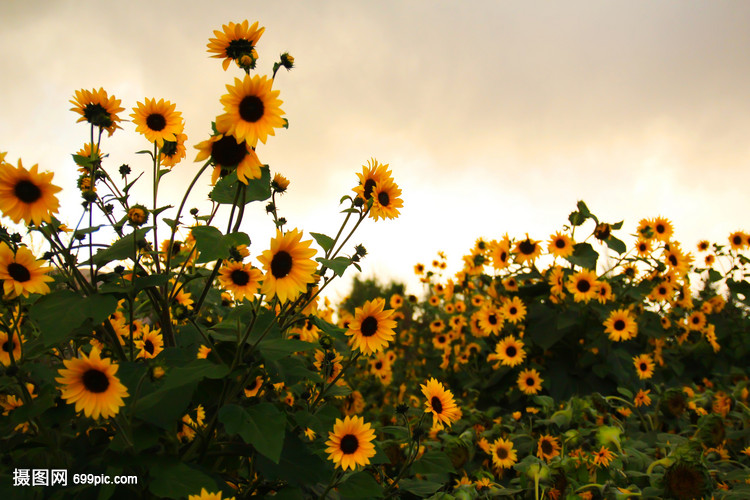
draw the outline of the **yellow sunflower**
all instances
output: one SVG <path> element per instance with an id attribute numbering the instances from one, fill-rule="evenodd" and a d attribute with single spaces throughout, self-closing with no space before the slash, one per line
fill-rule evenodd
<path id="1" fill-rule="evenodd" d="M 160 164 L 171 168 L 181 161 L 186 155 L 185 141 L 187 140 L 187 135 L 183 133 L 175 133 L 176 141 L 165 140 L 163 145 L 160 149 Z"/>
<path id="2" fill-rule="evenodd" d="M 541 249 L 540 242 L 535 240 L 531 240 L 527 234 L 525 239 L 516 243 L 514 250 L 516 263 L 522 264 L 528 262 L 532 263 L 537 257 L 541 255 Z"/>
<path id="3" fill-rule="evenodd" d="M 256 179 L 261 177 L 262 173 L 260 168 L 262 165 L 253 147 L 247 142 L 243 140 L 237 140 L 233 135 L 229 134 L 217 124 L 218 134 L 205 141 L 199 143 L 194 147 L 200 151 L 194 161 L 203 161 L 210 157 L 215 167 L 212 177 L 212 184 L 215 184 L 217 180 L 235 169 L 239 181 L 248 184 L 248 179 Z"/>
<path id="4" fill-rule="evenodd" d="M 54 279 L 46 274 L 52 269 L 43 265 L 47 262 L 41 260 L 37 260 L 28 248 L 20 246 L 15 254 L 6 243 L 2 242 L 0 246 L 0 280 L 3 280 L 3 292 L 10 297 L 15 297 L 21 295 L 28 297 L 29 293 L 46 294 L 51 291 L 47 283 Z"/>
<path id="5" fill-rule="evenodd" d="M 375 353 L 385 348 L 394 337 L 394 329 L 397 324 L 391 317 L 394 310 L 384 310 L 385 302 L 384 298 L 377 298 L 371 301 L 366 301 L 361 308 L 356 308 L 354 316 L 345 335 L 353 337 L 353 348 L 358 348 L 365 356 Z"/>
<path id="6" fill-rule="evenodd" d="M 399 197 L 403 191 L 390 179 L 387 179 L 376 184 L 372 192 L 372 196 L 374 200 L 372 207 L 370 210 L 370 215 L 374 220 L 383 219 L 394 219 L 398 217 L 400 213 L 397 208 L 403 208 L 403 200 Z"/>
<path id="7" fill-rule="evenodd" d="M 284 234 L 278 228 L 276 237 L 271 240 L 271 248 L 263 252 L 258 258 L 266 272 L 264 276 L 261 290 L 269 299 L 275 295 L 282 303 L 295 298 L 306 290 L 307 285 L 315 282 L 315 272 L 317 265 L 311 258 L 316 254 L 316 250 L 310 247 L 312 240 L 301 241 L 302 232 L 294 229 Z"/>
<path id="8" fill-rule="evenodd" d="M 257 396 L 259 392 L 262 387 L 264 381 L 262 376 L 256 376 L 253 380 L 246 384 L 244 388 L 244 392 L 245 396 L 249 398 Z"/>
<path id="9" fill-rule="evenodd" d="M 573 254 L 574 249 L 573 247 L 575 243 L 570 237 L 558 231 L 555 235 L 552 235 L 547 248 L 549 253 L 557 257 L 567 257 Z"/>
<path id="10" fill-rule="evenodd" d="M 614 454 L 603 445 L 600 450 L 593 453 L 593 462 L 595 466 L 600 466 L 607 467 L 614 458 Z"/>
<path id="11" fill-rule="evenodd" d="M 537 457 L 548 462 L 554 457 L 559 455 L 561 447 L 558 439 L 549 435 L 541 435 L 538 442 Z"/>
<path id="12" fill-rule="evenodd" d="M 12 352 L 13 359 L 16 363 L 20 360 L 22 352 L 21 346 L 25 339 L 22 335 L 20 339 L 18 333 L 13 333 L 12 344 L 9 338 L 8 333 L 0 329 L 0 363 L 5 366 L 11 366 L 11 361 L 10 357 Z"/>
<path id="13" fill-rule="evenodd" d="M 260 283 L 263 278 L 262 272 L 258 269 L 253 267 L 249 264 L 244 264 L 240 262 L 235 262 L 225 261 L 220 270 L 218 279 L 222 289 L 231 292 L 237 301 L 241 301 L 247 298 L 252 301 L 256 292 L 260 287 Z"/>
<path id="14" fill-rule="evenodd" d="M 460 418 L 460 411 L 455 402 L 454 397 L 451 391 L 446 389 L 442 384 L 434 378 L 430 378 L 426 384 L 420 384 L 422 392 L 426 399 L 425 404 L 425 412 L 433 414 L 433 426 L 441 429 L 446 426 L 450 427 L 452 423 Z"/>
<path id="15" fill-rule="evenodd" d="M 655 217 L 651 222 L 651 226 L 654 232 L 654 236 L 657 240 L 667 242 L 671 237 L 673 232 L 673 228 L 671 223 L 668 219 L 661 217 Z"/>
<path id="16" fill-rule="evenodd" d="M 99 148 L 96 144 L 92 145 L 91 143 L 86 143 L 74 156 L 74 160 L 79 167 L 78 171 L 83 174 L 90 174 L 91 168 L 84 163 L 83 161 L 79 160 L 75 160 L 75 156 L 78 156 L 98 162 L 100 163 L 103 157 L 102 153 Z"/>
<path id="17" fill-rule="evenodd" d="M 510 322 L 515 324 L 524 319 L 526 314 L 526 308 L 521 298 L 515 295 L 512 299 L 505 301 L 501 309 L 501 311 L 505 319 Z"/>
<path id="18" fill-rule="evenodd" d="M 30 170 L 26 171 L 19 158 L 17 169 L 8 163 L 0 162 L 0 211 L 18 224 L 22 219 L 28 225 L 32 223 L 38 225 L 43 221 L 50 222 L 52 213 L 57 213 L 60 204 L 55 194 L 62 189 L 50 183 L 54 174 L 50 172 L 38 173 L 38 165 L 33 165 Z"/>
<path id="19" fill-rule="evenodd" d="M 222 500 L 222 495 L 223 493 L 220 491 L 216 493 L 210 493 L 204 488 L 202 488 L 200 494 L 196 495 L 189 495 L 188 500 Z M 235 500 L 235 497 L 228 497 L 223 499 L 224 500 Z"/>
<path id="20" fill-rule="evenodd" d="M 635 246 L 637 253 L 640 257 L 646 257 L 652 252 L 652 247 L 651 240 L 643 238 L 639 238 Z"/>
<path id="21" fill-rule="evenodd" d="M 636 321 L 633 317 L 628 309 L 618 309 L 612 311 L 609 316 L 604 322 L 605 332 L 609 334 L 609 339 L 613 341 L 624 341 L 634 338 L 637 334 L 638 327 Z"/>
<path id="22" fill-rule="evenodd" d="M 240 23 L 230 22 L 222 27 L 222 31 L 214 30 L 215 38 L 210 38 L 207 45 L 209 53 L 212 53 L 211 57 L 222 59 L 222 67 L 226 71 L 233 59 L 243 70 L 254 69 L 258 56 L 255 47 L 264 32 L 264 27 L 258 28 L 258 21 L 250 26 L 247 19 Z"/>
<path id="23" fill-rule="evenodd" d="M 729 235 L 728 240 L 732 249 L 735 250 L 740 250 L 744 249 L 747 245 L 748 241 L 748 235 L 742 231 L 735 231 Z"/>
<path id="24" fill-rule="evenodd" d="M 651 355 L 647 354 L 642 354 L 633 358 L 634 364 L 639 378 L 643 380 L 651 378 L 653 375 L 655 367 L 655 364 Z"/>
<path id="25" fill-rule="evenodd" d="M 344 420 L 336 419 L 332 432 L 329 432 L 329 439 L 325 444 L 329 447 L 324 451 L 329 454 L 328 458 L 337 466 L 345 470 L 350 469 L 354 470 L 358 465 L 367 466 L 370 462 L 370 458 L 376 455 L 373 442 L 375 435 L 370 423 L 365 423 L 363 417 L 353 416 L 346 416 Z"/>
<path id="26" fill-rule="evenodd" d="M 258 140 L 265 144 L 268 135 L 275 135 L 274 128 L 284 127 L 287 122 L 280 116 L 285 113 L 279 106 L 284 102 L 277 98 L 280 92 L 272 90 L 273 79 L 256 75 L 252 77 L 246 75 L 244 79 L 235 78 L 235 84 L 226 86 L 229 93 L 220 98 L 226 113 L 216 118 L 217 129 L 226 130 L 227 134 L 234 136 L 238 142 L 245 141 L 252 147 L 256 146 Z"/>
<path id="27" fill-rule="evenodd" d="M 134 341 L 136 348 L 141 349 L 136 358 L 152 359 L 162 352 L 164 344 L 160 329 L 151 330 L 149 326 L 145 325 L 141 333 L 141 339 Z"/>
<path id="28" fill-rule="evenodd" d="M 501 469 L 510 468 L 517 462 L 517 453 L 511 440 L 506 440 L 502 438 L 497 438 L 490 446 L 492 458 L 492 462 L 495 467 Z"/>
<path id="29" fill-rule="evenodd" d="M 315 358 L 314 365 L 318 371 L 320 371 L 326 383 L 331 383 L 340 375 L 343 368 L 343 356 L 334 349 L 328 351 L 316 350 L 314 357 Z"/>
<path id="30" fill-rule="evenodd" d="M 101 88 L 99 90 L 93 89 L 90 91 L 82 89 L 75 92 L 75 99 L 68 101 L 75 106 L 70 110 L 82 115 L 76 122 L 86 121 L 92 125 L 107 130 L 110 137 L 113 134 L 116 128 L 121 128 L 117 123 L 121 120 L 116 114 L 125 110 L 120 105 L 121 101 L 113 96 L 109 97 L 106 91 Z"/>
<path id="31" fill-rule="evenodd" d="M 478 326 L 484 334 L 484 336 L 497 334 L 503 327 L 505 320 L 501 310 L 490 303 L 483 306 L 477 313 L 475 313 L 478 320 Z"/>
<path id="32" fill-rule="evenodd" d="M 101 359 L 99 349 L 93 348 L 89 356 L 82 352 L 78 358 L 63 361 L 65 368 L 59 369 L 60 377 L 55 379 L 58 383 L 62 384 L 61 391 L 63 399 L 67 400 L 68 404 L 75 404 L 75 410 L 95 419 L 114 417 L 124 405 L 123 399 L 129 395 L 126 388 L 115 375 L 119 367 L 109 359 Z"/>
<path id="33" fill-rule="evenodd" d="M 568 280 L 566 286 L 568 290 L 574 297 L 575 302 L 587 302 L 597 296 L 597 276 L 593 271 L 585 270 L 573 274 Z"/>
<path id="34" fill-rule="evenodd" d="M 169 101 L 150 99 L 146 98 L 144 103 L 137 102 L 137 107 L 133 108 L 134 113 L 130 115 L 133 119 L 133 122 L 136 126 L 136 131 L 144 135 L 149 142 L 156 142 L 159 147 L 163 149 L 165 141 L 169 141 L 178 142 L 177 135 L 183 131 L 183 120 L 180 112 L 174 110 L 176 106 Z"/>
<path id="35" fill-rule="evenodd" d="M 523 348 L 525 344 L 520 340 L 516 339 L 512 334 L 499 341 L 495 348 L 495 353 L 490 354 L 487 359 L 487 361 L 500 361 L 503 365 L 513 367 L 522 363 L 525 358 L 526 354 Z"/>
<path id="36" fill-rule="evenodd" d="M 390 170 L 388 170 L 388 164 L 380 164 L 373 157 L 366 166 L 363 166 L 363 170 L 361 174 L 357 173 L 359 183 L 353 190 L 358 197 L 366 201 L 371 198 L 376 185 L 379 183 L 383 184 L 385 182 L 392 179 Z M 414 271 L 417 271 L 416 266 Z M 421 275 L 421 272 L 416 273 Z"/>
<path id="37" fill-rule="evenodd" d="M 521 371 L 518 377 L 517 382 L 519 389 L 529 396 L 538 393 L 541 389 L 543 380 L 537 370 L 533 369 L 525 369 Z"/>
<path id="38" fill-rule="evenodd" d="M 510 245 L 510 241 L 507 236 L 499 242 L 493 240 L 489 245 L 489 256 L 491 260 L 493 268 L 497 270 L 503 269 L 509 265 L 511 256 Z"/>

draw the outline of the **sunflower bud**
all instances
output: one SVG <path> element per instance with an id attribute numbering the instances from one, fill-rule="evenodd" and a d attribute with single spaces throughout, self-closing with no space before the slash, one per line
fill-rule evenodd
<path id="1" fill-rule="evenodd" d="M 326 336 L 321 336 L 318 341 L 321 346 L 322 347 L 327 350 L 331 349 L 333 346 L 333 342 L 330 336 L 324 335 Z"/>
<path id="2" fill-rule="evenodd" d="M 594 235 L 597 239 L 602 240 L 606 240 L 610 236 L 611 232 L 611 226 L 606 223 L 599 223 L 596 227 L 594 231 Z"/>
<path id="3" fill-rule="evenodd" d="M 396 406 L 396 413 L 399 414 L 406 414 L 409 408 L 408 405 L 401 403 Z"/>
<path id="4" fill-rule="evenodd" d="M 134 226 L 138 227 L 144 225 L 148 220 L 148 211 L 143 205 L 135 205 L 128 210 L 127 217 L 129 223 Z"/>
<path id="5" fill-rule="evenodd" d="M 119 167 L 119 173 L 124 177 L 129 174 L 131 173 L 131 169 L 128 164 L 124 164 Z"/>
<path id="6" fill-rule="evenodd" d="M 197 208 L 191 208 L 189 213 L 194 217 L 198 215 L 199 211 Z"/>
<path id="7" fill-rule="evenodd" d="M 281 65 L 289 71 L 292 67 L 293 69 L 294 61 L 294 57 L 289 54 L 288 52 L 285 52 L 281 54 L 280 59 Z"/>

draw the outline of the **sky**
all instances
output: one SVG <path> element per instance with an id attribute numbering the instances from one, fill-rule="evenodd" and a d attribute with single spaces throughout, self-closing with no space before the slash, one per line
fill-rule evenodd
<path id="1" fill-rule="evenodd" d="M 361 277 L 405 281 L 410 294 L 422 291 L 413 273 L 414 263 L 430 263 L 441 250 L 448 256 L 448 271 L 456 271 L 477 238 L 529 237 L 545 241 L 564 225 L 580 199 L 602 220 L 625 223 L 619 237 L 631 245 L 638 220 L 662 215 L 674 223 L 676 238 L 692 251 L 699 239 L 723 242 L 733 230 L 748 230 L 750 167 L 750 4 L 741 2 L 647 1 L 333 1 L 71 1 L 7 0 L 0 3 L 0 68 L 0 151 L 8 151 L 8 159 L 55 172 L 54 182 L 65 189 L 59 218 L 74 226 L 81 213 L 72 156 L 87 139 L 88 129 L 69 108 L 75 90 L 101 87 L 123 101 L 122 129 L 103 141 L 106 168 L 115 175 L 122 162 L 147 175 L 136 195 L 149 202 L 149 158 L 133 152 L 150 147 L 127 120 L 134 106 L 148 97 L 173 101 L 186 120 L 188 155 L 165 179 L 159 200 L 177 205 L 187 183 L 199 168 L 193 146 L 209 137 L 211 121 L 223 111 L 219 99 L 242 70 L 233 66 L 227 71 L 205 50 L 209 38 L 227 22 L 257 21 L 267 29 L 258 43 L 258 75 L 270 74 L 280 52 L 288 51 L 295 57 L 295 69 L 279 72 L 274 83 L 290 126 L 256 148 L 260 159 L 292 182 L 278 206 L 291 227 L 334 235 L 343 218 L 337 201 L 357 184 L 357 174 L 371 157 L 389 165 L 405 203 L 399 219 L 364 223 L 351 240 L 368 248 Z M 274 230 L 262 204 L 254 204 L 241 228 L 251 236 L 253 257 L 267 248 Z M 208 176 L 192 196 L 189 206 L 206 207 Z M 346 294 L 353 273 L 331 289 L 332 299 Z"/>

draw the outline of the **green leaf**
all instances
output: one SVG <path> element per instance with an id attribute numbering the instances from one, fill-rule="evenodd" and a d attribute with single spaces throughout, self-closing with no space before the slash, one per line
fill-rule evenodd
<path id="1" fill-rule="evenodd" d="M 441 488 L 444 484 L 422 480 L 412 479 L 401 479 L 398 484 L 400 489 L 406 491 L 423 498 L 432 495 Z"/>
<path id="2" fill-rule="evenodd" d="M 177 499 L 187 498 L 190 494 L 195 495 L 205 488 L 209 491 L 216 491 L 218 487 L 214 479 L 195 467 L 182 462 L 170 462 L 166 464 L 153 464 L 148 468 L 151 479 L 149 486 L 149 491 L 158 497 Z"/>
<path id="3" fill-rule="evenodd" d="M 246 410 L 239 406 L 232 404 L 226 405 L 219 410 L 219 421 L 224 424 L 227 432 L 232 435 L 237 434 L 247 443 L 252 445 L 258 452 L 277 464 L 279 463 L 284 442 L 286 421 L 285 414 L 280 411 L 272 404 L 263 402 Z"/>
<path id="4" fill-rule="evenodd" d="M 605 241 L 609 248 L 615 251 L 619 254 L 623 254 L 628 250 L 624 242 L 615 237 L 610 235 Z"/>
<path id="5" fill-rule="evenodd" d="M 342 498 L 351 499 L 378 498 L 382 497 L 382 486 L 374 479 L 372 475 L 364 471 L 354 473 L 350 476 L 338 487 L 338 491 Z"/>
<path id="6" fill-rule="evenodd" d="M 262 456 L 258 456 L 257 465 L 258 474 L 266 480 L 272 481 L 277 480 L 283 480 L 292 485 L 312 485 L 327 479 L 330 475 L 331 470 L 327 462 L 311 452 L 308 444 L 303 442 L 295 434 L 290 434 L 285 439 L 280 461 L 275 463 Z"/>
<path id="7" fill-rule="evenodd" d="M 300 352 L 314 349 L 319 346 L 315 343 L 292 339 L 277 338 L 264 340 L 258 344 L 258 348 L 264 359 L 268 362 L 276 361 L 289 355 L 296 352 Z"/>
<path id="8" fill-rule="evenodd" d="M 330 268 L 334 273 L 340 277 L 342 277 L 346 269 L 352 262 L 350 258 L 340 256 L 333 259 L 317 258 L 316 261 L 320 262 L 324 266 Z"/>
<path id="9" fill-rule="evenodd" d="M 100 267 L 112 261 L 129 259 L 134 259 L 135 255 L 136 242 L 144 239 L 146 234 L 152 229 L 149 227 L 137 229 L 133 232 L 124 236 L 116 241 L 106 249 L 98 251 L 93 258 L 94 264 Z"/>
<path id="10" fill-rule="evenodd" d="M 329 252 L 333 248 L 334 240 L 325 234 L 310 232 L 310 234 L 316 241 L 325 252 Z"/>
<path id="11" fill-rule="evenodd" d="M 87 297 L 83 297 L 69 290 L 60 290 L 41 297 L 30 309 L 30 316 L 39 326 L 45 346 L 50 346 L 63 342 L 74 329 L 80 326 L 88 319 L 92 322 L 92 328 L 106 320 L 108 316 L 116 310 L 117 304 L 116 298 L 110 295 L 97 294 Z"/>
<path id="12" fill-rule="evenodd" d="M 270 174 L 269 166 L 265 165 L 260 167 L 261 171 L 261 177 L 257 179 L 250 179 L 244 189 L 244 204 L 254 201 L 263 201 L 271 197 Z M 243 185 L 237 178 L 236 171 L 233 171 L 222 179 L 218 181 L 209 196 L 211 200 L 221 204 L 234 204 L 238 188 Z M 242 204 L 242 196 L 240 193 L 240 198 L 237 204 Z"/>
<path id="13" fill-rule="evenodd" d="M 448 456 L 443 452 L 436 450 L 432 450 L 427 452 L 418 460 L 412 465 L 412 472 L 416 474 L 431 474 L 448 472 L 446 473 L 454 473 L 455 470 Z"/>
<path id="14" fill-rule="evenodd" d="M 589 243 L 579 243 L 574 246 L 574 251 L 572 255 L 565 258 L 571 263 L 590 270 L 596 270 L 596 262 L 599 255 Z"/>
<path id="15" fill-rule="evenodd" d="M 199 252 L 198 263 L 210 262 L 229 257 L 230 253 L 230 248 L 242 245 L 250 245 L 250 239 L 247 234 L 240 232 L 225 235 L 218 229 L 212 226 L 198 226 L 193 228 L 191 233 L 196 241 L 196 247 Z"/>

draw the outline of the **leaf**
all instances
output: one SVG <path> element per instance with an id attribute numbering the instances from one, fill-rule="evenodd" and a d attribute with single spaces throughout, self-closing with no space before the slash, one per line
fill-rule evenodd
<path id="1" fill-rule="evenodd" d="M 149 491 L 158 497 L 177 499 L 186 498 L 191 494 L 195 494 L 205 488 L 209 491 L 216 491 L 218 487 L 214 479 L 194 466 L 181 462 L 173 462 L 171 461 L 166 464 L 153 464 L 148 468 L 151 479 L 149 483 Z"/>
<path id="2" fill-rule="evenodd" d="M 197 261 L 199 263 L 211 262 L 229 257 L 231 248 L 241 245 L 250 245 L 250 239 L 248 235 L 242 232 L 232 233 L 225 235 L 218 229 L 212 226 L 198 226 L 191 229 L 191 233 L 196 241 L 196 247 L 199 253 Z"/>
<path id="3" fill-rule="evenodd" d="M 446 473 L 454 473 L 455 470 L 448 456 L 443 452 L 436 450 L 432 450 L 427 452 L 418 460 L 412 465 L 412 472 L 416 474 L 431 474 L 448 472 Z"/>
<path id="4" fill-rule="evenodd" d="M 574 251 L 572 255 L 565 258 L 572 264 L 580 266 L 586 269 L 592 270 L 596 270 L 596 262 L 599 255 L 589 243 L 579 243 L 574 246 Z"/>
<path id="5" fill-rule="evenodd" d="M 286 481 L 291 485 L 312 485 L 330 477 L 330 469 L 327 463 L 317 455 L 311 452 L 308 445 L 300 440 L 296 435 L 292 434 L 286 437 L 279 462 L 275 463 L 262 456 L 257 457 L 257 471 L 260 476 L 269 481 L 280 480 Z"/>
<path id="6" fill-rule="evenodd" d="M 92 328 L 106 320 L 108 316 L 116 310 L 117 304 L 116 298 L 110 295 L 99 294 L 83 297 L 69 290 L 60 290 L 41 297 L 30 309 L 30 316 L 39 326 L 45 346 L 51 346 L 64 341 L 73 330 L 80 326 L 88 319 L 92 322 Z"/>
<path id="7" fill-rule="evenodd" d="M 334 244 L 334 240 L 325 234 L 310 232 L 309 234 L 313 237 L 323 250 L 327 253 L 332 249 Z"/>
<path id="8" fill-rule="evenodd" d="M 403 479 L 398 483 L 400 489 L 406 491 L 423 498 L 433 494 L 443 486 L 444 484 L 422 480 L 412 479 Z"/>
<path id="9" fill-rule="evenodd" d="M 258 348 L 266 361 L 270 362 L 278 360 L 296 352 L 306 351 L 317 348 L 317 344 L 300 340 L 279 338 L 264 340 L 258 344 Z"/>
<path id="10" fill-rule="evenodd" d="M 103 266 L 112 261 L 129 259 L 134 259 L 135 255 L 136 242 L 144 239 L 146 234 L 152 229 L 150 227 L 137 229 L 133 232 L 124 236 L 116 241 L 106 249 L 98 251 L 93 258 L 93 262 L 99 267 Z"/>
<path id="11" fill-rule="evenodd" d="M 382 497 L 382 486 L 374 479 L 372 475 L 364 471 L 360 471 L 351 475 L 338 487 L 338 491 L 342 498 L 350 499 L 377 498 Z"/>
<path id="12" fill-rule="evenodd" d="M 628 250 L 624 242 L 615 237 L 610 235 L 605 241 L 609 248 L 615 251 L 619 254 L 623 254 Z"/>
<path id="13" fill-rule="evenodd" d="M 350 258 L 340 256 L 333 259 L 317 258 L 316 261 L 320 262 L 324 266 L 331 269 L 334 273 L 340 277 L 342 277 L 346 269 L 352 262 Z"/>
<path id="14" fill-rule="evenodd" d="M 219 421 L 224 424 L 227 433 L 239 435 L 245 442 L 252 445 L 258 452 L 277 464 L 279 463 L 284 442 L 286 421 L 285 414 L 279 411 L 273 404 L 264 402 L 246 409 L 234 404 L 226 405 L 219 410 Z"/>
<path id="15" fill-rule="evenodd" d="M 260 166 L 261 172 L 261 178 L 248 180 L 248 184 L 244 188 L 244 204 L 254 201 L 263 201 L 271 197 L 270 175 L 270 171 L 267 165 Z M 237 178 L 236 170 L 235 170 L 216 183 L 216 185 L 209 195 L 210 199 L 221 204 L 234 204 L 238 188 L 243 185 Z"/>

